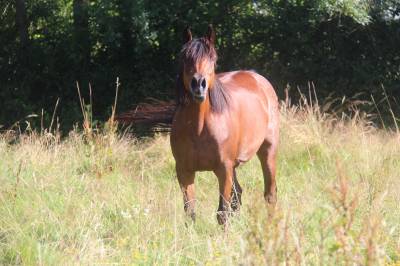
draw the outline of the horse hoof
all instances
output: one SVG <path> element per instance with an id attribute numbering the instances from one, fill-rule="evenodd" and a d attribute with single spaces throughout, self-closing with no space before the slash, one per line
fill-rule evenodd
<path id="1" fill-rule="evenodd" d="M 217 220 L 219 225 L 225 225 L 227 221 L 227 217 L 228 219 L 226 211 L 218 211 L 217 214 Z"/>

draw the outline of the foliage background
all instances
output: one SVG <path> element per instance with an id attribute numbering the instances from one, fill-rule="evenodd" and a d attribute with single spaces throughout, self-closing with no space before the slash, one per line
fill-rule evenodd
<path id="1" fill-rule="evenodd" d="M 364 98 L 382 94 L 382 84 L 390 99 L 395 102 L 400 95 L 400 2 L 396 0 L 343 0 L 339 1 L 325 0 L 250 0 L 195 1 L 173 0 L 169 1 L 153 0 L 31 0 L 0 0 L 0 125 L 7 127 L 31 114 L 40 114 L 43 108 L 45 121 L 50 119 L 56 102 L 60 97 L 60 103 L 57 114 L 66 130 L 78 119 L 80 112 L 75 82 L 79 82 L 86 93 L 90 81 L 93 88 L 93 111 L 96 119 L 101 119 L 108 115 L 114 94 L 116 76 L 120 77 L 122 85 L 118 109 L 124 110 L 148 97 L 165 99 L 171 98 L 176 74 L 176 57 L 182 45 L 181 31 L 187 25 L 191 25 L 194 33 L 198 36 L 204 33 L 208 23 L 213 23 L 218 33 L 219 71 L 239 69 L 253 69 L 269 78 L 281 96 L 288 83 L 295 92 L 297 87 L 307 89 L 309 82 L 313 82 L 319 97 L 351 95 L 362 92 Z M 29 120 L 34 125 L 38 125 L 41 119 L 36 117 Z"/>

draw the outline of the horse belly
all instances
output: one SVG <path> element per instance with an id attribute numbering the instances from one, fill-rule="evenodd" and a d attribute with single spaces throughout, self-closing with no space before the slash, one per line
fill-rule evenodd
<path id="1" fill-rule="evenodd" d="M 239 145 L 238 154 L 236 160 L 236 161 L 241 163 L 249 161 L 257 152 L 262 144 L 263 144 L 265 138 L 262 135 L 258 134 L 249 134 L 248 136 L 242 137 L 241 141 Z"/>
<path id="2" fill-rule="evenodd" d="M 241 162 L 245 162 L 251 159 L 257 152 L 265 140 L 267 135 L 268 129 L 268 114 L 265 105 L 260 99 L 253 94 L 248 94 L 247 97 L 238 97 L 238 99 L 243 99 L 239 105 L 241 107 L 239 113 L 241 129 L 240 132 L 237 160 Z"/>

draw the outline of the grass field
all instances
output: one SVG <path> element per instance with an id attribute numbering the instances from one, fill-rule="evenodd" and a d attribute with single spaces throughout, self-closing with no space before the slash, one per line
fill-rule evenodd
<path id="1" fill-rule="evenodd" d="M 365 265 L 400 265 L 400 134 L 376 129 L 356 114 L 353 118 L 343 118 L 322 114 L 317 107 L 292 107 L 281 107 L 281 140 L 278 164 L 278 204 L 274 213 L 266 211 L 263 199 L 263 183 L 260 164 L 255 158 L 239 169 L 238 176 L 244 190 L 242 211 L 233 217 L 226 232 L 217 224 L 218 189 L 216 176 L 206 172 L 198 174 L 196 179 L 197 205 L 197 220 L 194 225 L 184 216 L 182 199 L 174 171 L 174 161 L 170 151 L 168 135 L 158 135 L 152 138 L 138 140 L 127 135 L 121 136 L 107 131 L 90 136 L 74 131 L 61 141 L 53 134 L 26 133 L 19 135 L 11 131 L 3 133 L 0 137 L 0 265 L 92 265 L 117 264 L 140 265 Z"/>

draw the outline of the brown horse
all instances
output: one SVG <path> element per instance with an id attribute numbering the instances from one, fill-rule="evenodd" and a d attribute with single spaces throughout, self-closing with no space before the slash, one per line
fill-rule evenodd
<path id="1" fill-rule="evenodd" d="M 256 153 L 260 159 L 264 177 L 264 197 L 268 204 L 275 205 L 277 191 L 275 178 L 276 166 L 276 157 L 279 134 L 279 114 L 277 97 L 271 84 L 262 76 L 252 71 L 237 71 L 215 74 L 217 55 L 214 45 L 215 35 L 213 28 L 209 26 L 207 35 L 202 38 L 193 39 L 189 28 L 184 32 L 185 43 L 181 52 L 181 67 L 177 82 L 177 97 L 178 105 L 173 121 L 170 139 L 173 155 L 175 159 L 177 177 L 184 196 L 184 209 L 189 216 L 195 219 L 195 195 L 194 180 L 196 171 L 212 171 L 218 176 L 220 197 L 217 217 L 219 224 L 225 224 L 230 210 L 237 210 L 241 203 L 242 189 L 237 180 L 235 168 L 242 163 L 251 159 Z"/>

